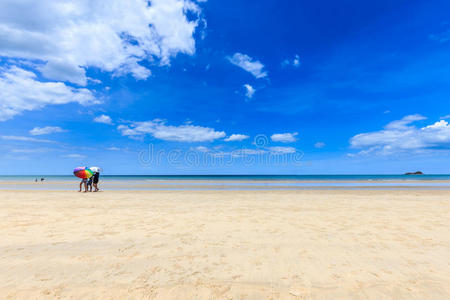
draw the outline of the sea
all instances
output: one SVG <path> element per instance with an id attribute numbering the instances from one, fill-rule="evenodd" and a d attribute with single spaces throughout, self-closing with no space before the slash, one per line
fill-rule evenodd
<path id="1" fill-rule="evenodd" d="M 102 175 L 102 179 L 107 180 L 180 180 L 195 180 L 206 181 L 210 180 L 251 181 L 284 181 L 288 180 L 301 181 L 384 181 L 399 180 L 410 181 L 414 180 L 425 181 L 450 181 L 450 174 L 434 174 L 414 175 L 382 174 L 368 175 L 370 174 L 360 175 Z M 67 180 L 77 180 L 79 179 L 72 175 L 0 175 L 0 181 L 5 181 L 10 180 L 14 181 L 18 180 L 28 181 L 43 178 L 54 181 Z"/>
<path id="2" fill-rule="evenodd" d="M 404 175 L 381 175 L 374 175 L 101 175 L 99 186 L 104 190 L 215 190 L 219 189 L 244 190 L 275 189 L 340 189 L 344 188 L 357 189 L 450 189 L 450 174 Z M 80 179 L 72 175 L 0 175 L 0 190 L 32 189 L 43 190 L 73 190 L 78 188 Z"/>

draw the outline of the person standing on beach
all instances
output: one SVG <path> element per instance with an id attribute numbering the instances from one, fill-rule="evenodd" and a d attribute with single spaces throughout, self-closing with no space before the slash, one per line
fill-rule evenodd
<path id="1" fill-rule="evenodd" d="M 89 192 L 92 192 L 93 176 L 91 177 L 87 180 L 87 187 Z"/>
<path id="2" fill-rule="evenodd" d="M 81 182 L 80 183 L 80 187 L 79 192 L 83 191 L 82 190 L 82 186 L 84 183 L 84 187 L 85 191 L 83 192 L 87 192 L 87 180 L 86 178 L 82 178 Z"/>
<path id="3" fill-rule="evenodd" d="M 98 192 L 99 190 L 98 186 L 99 178 L 100 175 L 99 172 L 95 172 L 93 176 L 93 184 L 95 189 L 94 192 Z"/>

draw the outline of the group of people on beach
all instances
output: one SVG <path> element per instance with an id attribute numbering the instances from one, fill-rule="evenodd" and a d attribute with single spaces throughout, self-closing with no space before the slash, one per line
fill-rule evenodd
<path id="1" fill-rule="evenodd" d="M 94 175 L 89 178 L 83 178 L 80 183 L 80 187 L 79 192 L 83 191 L 82 190 L 82 186 L 84 185 L 84 192 L 98 192 L 99 190 L 98 185 L 100 174 L 99 172 L 95 172 L 92 174 Z M 94 186 L 94 191 L 92 190 L 93 188 Z"/>

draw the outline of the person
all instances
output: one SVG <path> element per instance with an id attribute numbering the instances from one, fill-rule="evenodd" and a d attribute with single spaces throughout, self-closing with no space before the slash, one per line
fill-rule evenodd
<path id="1" fill-rule="evenodd" d="M 92 186 L 93 180 L 93 176 L 91 177 L 87 180 L 87 187 L 90 193 L 91 191 L 92 193 Z"/>
<path id="2" fill-rule="evenodd" d="M 93 176 L 93 184 L 95 189 L 94 192 L 98 192 L 99 190 L 98 186 L 99 178 L 100 175 L 99 172 L 95 172 Z"/>
<path id="3" fill-rule="evenodd" d="M 79 192 L 83 191 L 82 190 L 82 186 L 84 183 L 84 187 L 85 191 L 83 192 L 87 192 L 87 179 L 85 178 L 83 178 L 80 183 L 80 187 Z"/>

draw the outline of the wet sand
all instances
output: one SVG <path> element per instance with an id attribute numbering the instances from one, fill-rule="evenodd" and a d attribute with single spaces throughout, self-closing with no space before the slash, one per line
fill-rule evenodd
<path id="1" fill-rule="evenodd" d="M 324 180 L 320 181 L 314 180 L 308 181 L 296 180 L 205 180 L 126 180 L 109 179 L 100 181 L 99 188 L 107 190 L 138 191 L 161 190 L 263 190 L 268 190 L 273 189 L 277 190 L 326 189 L 348 190 L 353 189 L 387 190 L 406 189 L 450 190 L 450 181 L 440 180 L 395 180 L 397 181 L 385 180 L 374 181 L 368 180 L 358 180 L 354 181 L 340 180 L 336 181 L 330 180 Z M 79 180 L 75 179 L 69 180 L 48 180 L 44 182 L 39 182 L 20 180 L 8 180 L 0 181 L 0 190 L 36 190 L 59 191 L 73 191 L 78 189 L 79 185 Z"/>

